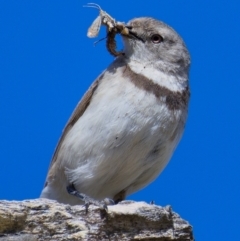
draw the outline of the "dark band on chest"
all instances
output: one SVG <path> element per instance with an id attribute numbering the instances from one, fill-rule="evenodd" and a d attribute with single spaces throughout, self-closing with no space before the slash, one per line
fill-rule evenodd
<path id="1" fill-rule="evenodd" d="M 182 91 L 172 91 L 165 87 L 153 82 L 153 81 L 140 74 L 136 74 L 135 72 L 131 70 L 131 68 L 127 65 L 123 73 L 123 77 L 128 77 L 133 84 L 140 89 L 144 90 L 152 94 L 157 98 L 164 98 L 165 96 L 165 102 L 167 106 L 170 110 L 177 110 L 186 107 L 188 103 L 190 95 L 190 92 L 188 87 L 186 88 Z"/>

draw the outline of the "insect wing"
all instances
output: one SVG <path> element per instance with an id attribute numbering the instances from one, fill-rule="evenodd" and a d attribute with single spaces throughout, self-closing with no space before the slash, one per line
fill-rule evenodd
<path id="1" fill-rule="evenodd" d="M 98 33 L 99 33 L 101 24 L 101 16 L 99 15 L 93 22 L 91 26 L 89 28 L 87 34 L 88 37 L 91 38 L 97 37 Z"/>

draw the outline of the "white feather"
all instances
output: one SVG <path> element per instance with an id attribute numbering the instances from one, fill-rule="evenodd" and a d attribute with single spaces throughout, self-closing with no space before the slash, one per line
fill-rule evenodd
<path id="1" fill-rule="evenodd" d="M 163 169 L 169 160 L 178 142 L 184 127 L 178 129 L 179 133 L 174 140 L 170 140 L 170 137 L 176 129 L 181 118 L 186 118 L 186 114 L 179 111 L 174 115 L 170 112 L 165 104 L 159 105 L 154 95 L 151 95 L 144 90 L 140 90 L 136 91 L 136 87 L 126 78 L 121 77 L 125 67 L 115 69 L 117 71 L 113 74 L 107 70 L 90 104 L 82 117 L 76 123 L 66 136 L 58 155 L 60 170 L 64 167 L 65 173 L 62 175 L 57 175 L 66 186 L 70 183 L 74 183 L 76 189 L 94 198 L 100 200 L 106 197 L 113 198 L 114 195 L 126 188 L 128 194 L 136 191 L 155 179 Z M 52 193 L 57 193 L 59 202 L 75 204 L 81 202 L 77 198 L 69 196 L 66 192 L 56 192 L 56 189 L 63 189 L 56 179 L 55 182 L 47 186 L 43 192 L 41 197 L 45 197 Z M 157 143 L 161 151 L 158 157 L 149 156 L 149 153 Z"/>

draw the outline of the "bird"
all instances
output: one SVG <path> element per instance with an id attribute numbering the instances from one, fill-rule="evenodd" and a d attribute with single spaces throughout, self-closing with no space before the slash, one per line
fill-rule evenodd
<path id="1" fill-rule="evenodd" d="M 45 184 L 40 197 L 56 200 L 61 203 L 73 205 L 83 204 L 88 198 L 100 202 L 106 198 L 116 203 L 123 201 L 129 195 L 145 187 L 156 179 L 165 167 L 171 158 L 183 134 L 188 114 L 188 106 L 190 98 L 189 76 L 190 64 L 190 54 L 181 36 L 171 27 L 162 21 L 149 17 L 141 17 L 130 20 L 126 26 L 129 30 L 129 34 L 122 34 L 123 46 L 123 54 L 116 57 L 113 61 L 94 81 L 77 105 L 65 127 L 55 150 L 48 172 Z"/>

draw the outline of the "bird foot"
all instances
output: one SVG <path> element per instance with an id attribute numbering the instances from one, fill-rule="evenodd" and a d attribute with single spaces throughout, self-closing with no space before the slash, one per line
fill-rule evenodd
<path id="1" fill-rule="evenodd" d="M 106 214 L 108 210 L 107 206 L 110 205 L 114 205 L 115 203 L 112 199 L 108 198 L 103 199 L 105 200 L 99 201 L 94 199 L 90 197 L 85 194 L 78 192 L 73 184 L 69 184 L 71 185 L 67 186 L 67 190 L 69 194 L 74 196 L 78 198 L 84 202 L 85 210 L 86 208 L 86 213 L 88 213 L 88 208 L 91 204 L 96 206 L 100 207 L 101 210 L 105 211 Z"/>

